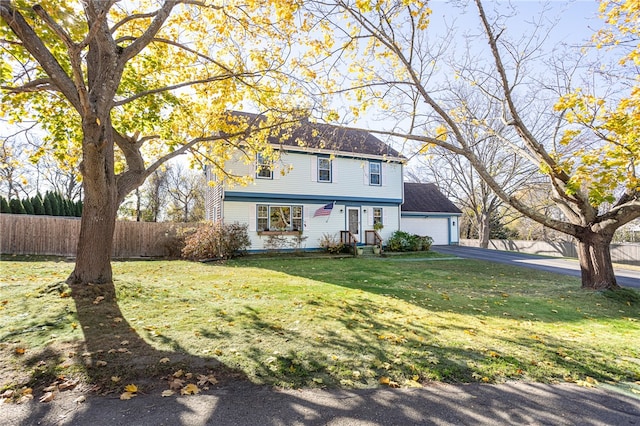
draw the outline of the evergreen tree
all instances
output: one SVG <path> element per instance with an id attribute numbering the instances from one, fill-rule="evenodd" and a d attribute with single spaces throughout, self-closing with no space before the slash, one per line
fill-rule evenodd
<path id="1" fill-rule="evenodd" d="M 4 197 L 0 197 L 0 213 L 11 213 L 11 210 L 9 205 L 7 201 Z"/>
<path id="2" fill-rule="evenodd" d="M 58 201 L 58 199 L 55 193 L 49 192 L 48 192 L 46 196 L 49 200 L 51 207 L 51 214 L 54 216 L 60 216 L 61 212 L 60 211 L 60 205 Z"/>
<path id="3" fill-rule="evenodd" d="M 53 197 L 56 201 L 55 200 L 57 207 L 57 212 L 56 216 L 64 216 L 65 212 L 64 211 L 64 203 L 59 193 L 53 193 Z"/>
<path id="4" fill-rule="evenodd" d="M 37 195 L 31 199 L 31 203 L 33 207 L 34 213 L 36 215 L 43 215 L 45 214 L 45 210 L 42 202 L 42 198 L 40 194 Z"/>
<path id="5" fill-rule="evenodd" d="M 26 214 L 24 207 L 19 199 L 14 198 L 10 200 L 9 205 L 10 205 L 11 213 L 16 214 Z"/>
<path id="6" fill-rule="evenodd" d="M 35 214 L 34 213 L 34 209 L 32 204 L 29 198 L 26 198 L 22 200 L 22 204 L 25 210 L 25 213 L 31 215 Z"/>
<path id="7" fill-rule="evenodd" d="M 71 217 L 75 216 L 75 204 L 69 199 L 65 199 L 64 203 L 65 207 L 65 216 L 67 216 Z"/>
<path id="8" fill-rule="evenodd" d="M 44 197 L 43 206 L 45 211 L 45 215 L 51 216 L 54 215 L 53 211 L 53 207 L 51 201 L 50 193 L 48 192 L 47 192 Z"/>

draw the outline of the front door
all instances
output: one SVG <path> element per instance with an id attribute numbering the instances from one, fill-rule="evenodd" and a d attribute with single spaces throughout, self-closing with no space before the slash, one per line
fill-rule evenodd
<path id="1" fill-rule="evenodd" d="M 359 208 L 347 208 L 347 214 L 348 230 L 354 235 L 355 235 L 358 240 L 360 240 L 359 233 L 360 225 L 359 212 Z"/>

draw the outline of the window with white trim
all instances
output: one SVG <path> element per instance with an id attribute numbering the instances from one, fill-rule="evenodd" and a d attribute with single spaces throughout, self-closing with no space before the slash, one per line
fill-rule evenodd
<path id="1" fill-rule="evenodd" d="M 259 204 L 257 207 L 257 231 L 302 231 L 303 208 L 299 205 L 271 205 Z"/>
<path id="2" fill-rule="evenodd" d="M 318 182 L 331 182 L 332 178 L 331 167 L 331 161 L 329 157 L 318 157 Z"/>
<path id="3" fill-rule="evenodd" d="M 256 178 L 273 179 L 273 165 L 271 160 L 267 157 L 260 153 L 256 153 Z"/>
<path id="4" fill-rule="evenodd" d="M 382 219 L 383 217 L 382 212 L 382 208 L 373 208 L 373 224 L 374 226 L 379 223 L 382 225 L 383 221 Z"/>
<path id="5" fill-rule="evenodd" d="M 369 184 L 372 185 L 380 186 L 381 184 L 381 178 L 382 164 L 379 162 L 369 162 Z"/>

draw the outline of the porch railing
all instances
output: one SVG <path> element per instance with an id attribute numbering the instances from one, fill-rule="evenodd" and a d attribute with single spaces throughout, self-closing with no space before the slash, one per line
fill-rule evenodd
<path id="1" fill-rule="evenodd" d="M 382 244 L 383 240 L 380 235 L 376 230 L 366 230 L 365 233 L 365 241 L 366 245 L 376 245 L 382 248 Z"/>
<path id="2" fill-rule="evenodd" d="M 341 239 L 341 243 L 352 248 L 355 257 L 357 255 L 357 251 L 356 248 L 358 241 L 357 237 L 351 232 L 347 230 L 342 230 L 344 231 L 340 231 Z"/>

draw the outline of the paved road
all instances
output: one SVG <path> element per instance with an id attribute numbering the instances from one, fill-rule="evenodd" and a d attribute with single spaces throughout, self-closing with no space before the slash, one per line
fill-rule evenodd
<path id="1" fill-rule="evenodd" d="M 585 388 L 570 384 L 555 385 L 514 383 L 499 385 L 455 385 L 437 384 L 419 389 L 315 390 L 311 389 L 281 391 L 244 383 L 239 383 L 192 396 L 162 398 L 159 394 L 143 395 L 122 402 L 118 397 L 87 397 L 83 403 L 73 402 L 80 395 L 76 390 L 62 393 L 50 403 L 40 403 L 34 400 L 21 405 L 7 404 L 0 405 L 0 425 L 83 425 L 100 426 L 203 425 L 246 426 L 307 425 L 354 426 L 393 425 L 465 425 L 482 426 L 511 425 L 640 425 L 640 400 L 637 395 L 603 387 Z"/>
<path id="2" fill-rule="evenodd" d="M 503 251 L 473 247 L 461 246 L 433 246 L 432 250 L 441 253 L 463 258 L 467 258 L 476 259 L 518 266 L 526 267 L 578 277 L 580 277 L 580 270 L 577 260 L 550 257 Z M 622 286 L 640 288 L 640 270 L 617 268 L 615 270 L 618 284 Z"/>

